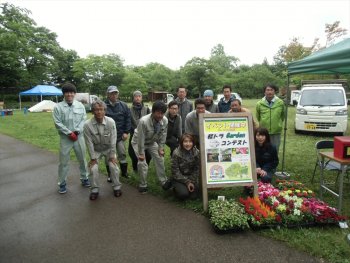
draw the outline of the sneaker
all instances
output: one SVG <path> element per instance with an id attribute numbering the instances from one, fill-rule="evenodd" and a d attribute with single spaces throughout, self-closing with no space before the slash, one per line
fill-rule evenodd
<path id="1" fill-rule="evenodd" d="M 162 186 L 163 190 L 165 191 L 169 190 L 172 186 L 172 182 L 169 180 L 165 181 L 165 182 Z"/>
<path id="2" fill-rule="evenodd" d="M 107 178 L 107 182 L 110 183 L 112 183 L 112 181 L 111 177 L 108 176 Z"/>
<path id="3" fill-rule="evenodd" d="M 146 187 L 139 187 L 138 191 L 142 194 L 146 194 L 148 192 L 148 188 Z"/>
<path id="4" fill-rule="evenodd" d="M 62 183 L 59 187 L 58 193 L 59 192 L 61 194 L 65 194 L 67 191 L 65 182 L 63 185 Z"/>
<path id="5" fill-rule="evenodd" d="M 84 187 L 90 187 L 91 185 L 88 179 L 84 179 L 82 180 L 81 181 L 81 185 Z"/>

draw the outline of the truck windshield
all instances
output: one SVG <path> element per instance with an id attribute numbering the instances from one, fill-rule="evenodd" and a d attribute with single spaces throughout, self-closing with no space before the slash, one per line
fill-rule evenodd
<path id="1" fill-rule="evenodd" d="M 343 106 L 345 105 L 345 101 L 343 91 L 339 89 L 321 89 L 319 90 L 304 90 L 302 93 L 300 100 L 299 105 L 304 106 Z"/>

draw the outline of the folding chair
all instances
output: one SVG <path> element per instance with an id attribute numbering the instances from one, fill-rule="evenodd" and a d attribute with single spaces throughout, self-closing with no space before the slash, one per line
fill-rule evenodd
<path id="1" fill-rule="evenodd" d="M 313 183 L 317 167 L 321 169 L 323 164 L 323 170 L 336 171 L 337 171 L 337 179 L 341 171 L 341 167 L 339 163 L 330 160 L 326 161 L 322 164 L 322 159 L 320 156 L 320 152 L 326 150 L 331 150 L 333 151 L 334 146 L 334 142 L 329 140 L 322 140 L 317 142 L 316 142 L 315 146 L 316 150 L 316 161 L 311 181 Z"/>

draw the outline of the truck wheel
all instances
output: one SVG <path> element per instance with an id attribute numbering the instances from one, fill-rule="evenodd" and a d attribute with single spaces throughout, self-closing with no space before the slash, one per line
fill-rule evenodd
<path id="1" fill-rule="evenodd" d="M 295 134 L 301 134 L 301 131 L 296 129 L 295 127 Z"/>

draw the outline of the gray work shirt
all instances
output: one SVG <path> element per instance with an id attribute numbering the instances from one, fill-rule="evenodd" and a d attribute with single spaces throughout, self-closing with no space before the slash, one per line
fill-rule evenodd
<path id="1" fill-rule="evenodd" d="M 70 107 L 65 100 L 59 103 L 54 107 L 53 116 L 54 122 L 59 134 L 62 135 L 68 135 L 74 131 L 83 132 L 83 128 L 86 117 L 86 113 L 84 105 L 76 100 L 75 99 Z"/>
<path id="2" fill-rule="evenodd" d="M 135 131 L 134 135 L 132 139 L 132 144 L 137 144 L 138 148 L 138 153 L 143 155 L 145 151 L 145 147 L 153 145 L 154 143 L 158 143 L 159 149 L 163 149 L 166 141 L 167 133 L 168 119 L 164 116 L 160 123 L 159 131 L 155 133 L 155 121 L 152 116 L 152 114 L 148 114 L 140 119 L 139 123 Z"/>
<path id="3" fill-rule="evenodd" d="M 91 159 L 97 159 L 98 156 L 96 152 L 105 154 L 111 158 L 115 158 L 116 154 L 116 144 L 117 132 L 115 122 L 112 118 L 105 116 L 102 123 L 98 123 L 94 117 L 93 117 L 86 122 L 84 126 L 84 136 L 88 151 Z"/>

